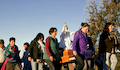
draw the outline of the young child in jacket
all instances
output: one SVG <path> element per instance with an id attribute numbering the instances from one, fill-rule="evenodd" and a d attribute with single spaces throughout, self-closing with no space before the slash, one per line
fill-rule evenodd
<path id="1" fill-rule="evenodd" d="M 30 61 L 28 61 L 27 53 L 28 51 L 29 43 L 25 42 L 27 43 L 24 43 L 24 49 L 21 50 L 19 54 L 22 64 L 21 62 L 21 69 L 24 70 L 30 70 L 31 69 L 31 65 Z"/>

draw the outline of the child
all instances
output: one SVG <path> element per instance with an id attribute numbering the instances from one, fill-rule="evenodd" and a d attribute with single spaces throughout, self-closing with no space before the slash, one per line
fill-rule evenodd
<path id="1" fill-rule="evenodd" d="M 22 63 L 21 62 L 22 68 L 24 70 L 30 70 L 31 69 L 31 65 L 29 60 L 28 62 L 27 52 L 28 52 L 29 43 L 25 42 L 27 43 L 24 43 L 24 49 L 21 50 L 19 55 Z"/>

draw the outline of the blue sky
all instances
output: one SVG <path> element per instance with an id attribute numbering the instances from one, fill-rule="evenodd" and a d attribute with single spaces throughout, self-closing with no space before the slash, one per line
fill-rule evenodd
<path id="1" fill-rule="evenodd" d="M 68 26 L 70 32 L 73 31 L 75 31 L 76 32 L 80 27 L 81 22 L 85 22 L 87 17 L 86 14 L 87 13 L 83 10 L 85 9 L 87 4 L 87 0 L 0 0 L 0 39 L 4 39 L 5 42 L 5 46 L 7 46 L 9 42 L 9 38 L 11 37 L 15 37 L 16 39 L 16 45 L 19 47 L 20 51 L 23 47 L 23 44 L 26 42 L 31 42 L 39 32 L 43 33 L 46 39 L 47 36 L 49 36 L 49 29 L 52 27 L 56 27 L 58 31 L 58 33 L 56 37 L 58 38 L 58 41 L 60 41 L 60 36 L 64 23 L 66 22 Z"/>

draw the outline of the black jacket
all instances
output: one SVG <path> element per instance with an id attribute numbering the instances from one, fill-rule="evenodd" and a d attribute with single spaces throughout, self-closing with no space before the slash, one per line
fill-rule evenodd
<path id="1" fill-rule="evenodd" d="M 115 49 L 115 47 L 119 46 L 116 44 L 115 45 L 115 41 L 114 38 L 110 40 L 108 37 L 110 35 L 109 32 L 103 32 L 100 37 L 99 46 L 99 53 L 102 53 L 107 52 L 111 53 L 113 47 Z M 115 54 L 115 50 L 114 51 Z"/>
<path id="2" fill-rule="evenodd" d="M 34 60 L 37 59 L 41 59 L 43 57 L 43 53 L 41 49 L 38 49 L 38 45 L 39 45 L 37 41 L 35 40 L 33 40 L 33 42 L 32 40 L 28 49 L 28 57 L 30 57 L 34 59 Z"/>

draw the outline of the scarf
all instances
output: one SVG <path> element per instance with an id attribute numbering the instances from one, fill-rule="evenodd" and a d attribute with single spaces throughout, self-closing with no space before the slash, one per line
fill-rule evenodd
<path id="1" fill-rule="evenodd" d="M 113 37 L 115 41 L 115 44 L 117 44 L 117 40 L 115 36 L 114 32 L 110 32 L 108 38 L 111 40 Z"/>
<path id="2" fill-rule="evenodd" d="M 39 45 L 38 48 L 40 48 L 43 52 L 44 54 L 44 50 L 45 44 L 44 46 L 43 42 L 38 40 Z"/>

